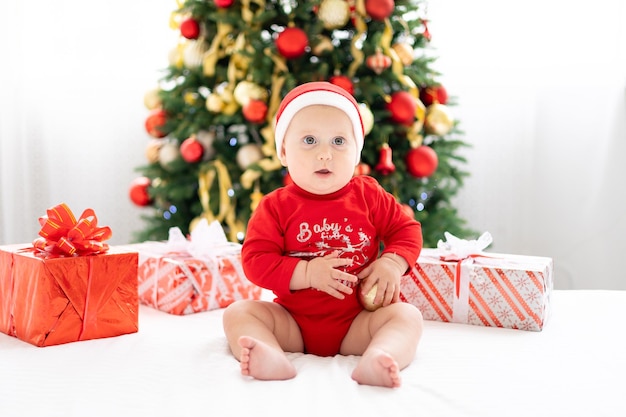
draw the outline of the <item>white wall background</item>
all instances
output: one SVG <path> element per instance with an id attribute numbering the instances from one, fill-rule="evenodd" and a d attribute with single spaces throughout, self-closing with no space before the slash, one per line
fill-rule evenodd
<path id="1" fill-rule="evenodd" d="M 471 175 L 456 202 L 462 214 L 477 231 L 490 231 L 495 238 L 491 251 L 549 256 L 555 258 L 556 288 L 591 288 L 626 289 L 626 268 L 621 260 L 626 252 L 626 192 L 622 183 L 626 178 L 626 86 L 626 7 L 623 0 L 529 0 L 522 2 L 503 2 L 496 0 L 431 0 L 429 6 L 430 29 L 444 85 L 459 104 L 452 109 L 465 133 L 464 139 L 473 146 L 466 151 Z M 35 0 L 1 3 L 0 63 L 0 244 L 30 242 L 40 229 L 36 219 L 49 207 L 64 201 L 78 214 L 87 207 L 95 208 L 101 224 L 113 227 L 112 245 L 127 242 L 135 230 L 141 229 L 140 212 L 127 198 L 128 184 L 136 176 L 135 167 L 144 163 L 145 143 L 143 94 L 155 85 L 176 37 L 168 26 L 169 13 L 177 6 L 174 0 L 47 1 Z"/>

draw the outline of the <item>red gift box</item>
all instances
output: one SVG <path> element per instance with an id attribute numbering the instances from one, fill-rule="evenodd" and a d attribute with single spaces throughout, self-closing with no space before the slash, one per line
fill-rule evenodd
<path id="1" fill-rule="evenodd" d="M 436 249 L 423 249 L 414 267 L 401 280 L 401 299 L 418 307 L 426 320 L 431 320 L 534 331 L 542 331 L 549 313 L 550 296 L 553 285 L 553 262 L 551 258 L 544 257 L 487 253 L 477 253 L 460 260 L 443 260 L 440 251 Z"/>
<path id="2" fill-rule="evenodd" d="M 138 296 L 141 303 L 171 314 L 183 315 L 223 308 L 237 300 L 246 299 L 260 299 L 261 288 L 249 282 L 243 271 L 241 263 L 241 245 L 233 243 L 215 246 L 212 255 L 197 257 L 185 251 L 175 251 L 165 242 L 146 242 L 124 246 L 125 249 L 139 252 L 138 283 Z"/>
<path id="3" fill-rule="evenodd" d="M 137 264 L 138 253 L 110 251 L 104 254 L 64 257 L 36 252 L 30 244 L 0 246 L 0 331 L 40 347 L 84 340 L 108 337 L 138 332 Z"/>
<path id="4" fill-rule="evenodd" d="M 86 209 L 78 220 L 66 204 L 62 203 L 47 210 L 47 214 L 39 218 L 41 229 L 38 238 L 30 245 L 16 245 L 0 246 L 0 331 L 40 347 L 91 339 L 122 335 L 138 331 L 137 253 L 119 252 L 109 252 L 109 245 L 103 242 L 112 235 L 110 227 L 98 227 L 96 213 L 91 209 Z"/>
<path id="5" fill-rule="evenodd" d="M 139 299 L 141 303 L 171 314 L 182 315 L 212 310 L 226 307 L 235 301 L 243 299 L 259 299 L 261 295 L 261 288 L 250 282 L 245 276 L 241 263 L 241 244 L 228 242 L 220 223 L 214 220 L 210 225 L 206 219 L 202 219 L 192 230 L 190 237 L 185 237 L 180 229 L 176 227 L 170 228 L 168 242 L 147 242 L 129 245 L 124 248 L 139 252 L 138 287 Z"/>

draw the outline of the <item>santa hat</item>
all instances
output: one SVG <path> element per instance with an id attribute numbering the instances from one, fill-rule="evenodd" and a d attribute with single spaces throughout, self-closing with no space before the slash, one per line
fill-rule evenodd
<path id="1" fill-rule="evenodd" d="M 357 146 L 357 153 L 355 165 L 359 163 L 361 153 L 364 143 L 364 128 L 358 104 L 352 95 L 343 88 L 327 82 L 310 82 L 298 86 L 289 92 L 283 99 L 276 114 L 275 121 L 275 141 L 277 154 L 280 156 L 282 150 L 282 146 L 285 134 L 290 123 L 296 113 L 306 107 L 314 105 L 326 105 L 334 107 L 344 112 L 349 118 L 352 124 Z"/>

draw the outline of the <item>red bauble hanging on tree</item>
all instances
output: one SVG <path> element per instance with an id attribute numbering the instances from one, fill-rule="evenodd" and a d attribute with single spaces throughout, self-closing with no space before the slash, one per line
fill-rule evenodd
<path id="1" fill-rule="evenodd" d="M 268 107 L 266 103 L 262 100 L 254 99 L 250 99 L 247 104 L 243 106 L 242 111 L 244 118 L 248 121 L 252 123 L 262 123 L 265 119 L 267 115 Z"/>
<path id="2" fill-rule="evenodd" d="M 392 150 L 386 142 L 380 150 L 379 161 L 375 168 L 378 171 L 383 175 L 387 175 L 395 171 L 396 168 L 393 162 L 392 157 Z"/>
<path id="3" fill-rule="evenodd" d="M 352 95 L 354 95 L 354 86 L 352 81 L 349 77 L 342 75 L 335 75 L 335 76 L 330 77 L 329 82 L 342 88 Z"/>
<path id="4" fill-rule="evenodd" d="M 391 119 L 396 122 L 400 123 L 407 126 L 411 126 L 415 119 L 417 107 L 417 102 L 415 97 L 409 93 L 404 91 L 399 91 L 392 94 L 390 101 L 387 105 L 387 109 L 391 112 Z"/>
<path id="5" fill-rule="evenodd" d="M 201 160 L 204 154 L 204 148 L 202 144 L 193 136 L 183 141 L 180 147 L 180 152 L 181 156 L 186 162 L 191 163 L 195 163 Z"/>
<path id="6" fill-rule="evenodd" d="M 150 112 L 148 117 L 145 122 L 145 128 L 148 133 L 152 136 L 156 138 L 164 138 L 167 134 L 164 130 L 164 126 L 167 120 L 167 116 L 165 111 L 161 109 L 155 109 Z"/>
<path id="7" fill-rule="evenodd" d="M 441 85 L 435 86 L 427 86 L 420 89 L 420 99 L 425 106 L 429 106 L 437 101 L 440 104 L 447 104 L 448 96 L 446 89 Z"/>
<path id="8" fill-rule="evenodd" d="M 198 39 L 200 32 L 200 27 L 199 22 L 192 18 L 187 18 L 181 22 L 180 27 L 180 31 L 182 36 L 188 39 Z"/>
<path id="9" fill-rule="evenodd" d="M 220 8 L 226 8 L 231 7 L 234 2 L 234 0 L 214 0 L 215 5 Z"/>
<path id="10" fill-rule="evenodd" d="M 366 62 L 367 67 L 369 68 L 377 74 L 381 74 L 383 71 L 391 66 L 392 62 L 391 58 L 387 55 L 383 54 L 381 50 L 377 50 L 375 53 L 367 57 Z"/>
<path id="11" fill-rule="evenodd" d="M 394 0 L 366 0 L 365 4 L 365 8 L 367 13 L 372 19 L 377 20 L 383 20 L 388 17 L 393 13 L 395 6 Z"/>
<path id="12" fill-rule="evenodd" d="M 294 27 L 287 27 L 278 36 L 276 40 L 276 46 L 280 54 L 289 59 L 294 59 L 300 57 L 305 53 L 309 43 L 307 35 L 302 29 Z"/>
<path id="13" fill-rule="evenodd" d="M 132 181 L 129 190 L 129 196 L 131 201 L 136 205 L 142 207 L 147 206 L 151 204 L 152 200 L 148 192 L 148 188 L 151 184 L 151 180 L 147 177 L 143 176 L 137 178 Z"/>
<path id="14" fill-rule="evenodd" d="M 409 151 L 406 156 L 406 164 L 407 170 L 412 176 L 420 178 L 429 177 L 436 171 L 438 164 L 438 157 L 435 151 L 430 146 L 422 145 L 410 150 Z"/>

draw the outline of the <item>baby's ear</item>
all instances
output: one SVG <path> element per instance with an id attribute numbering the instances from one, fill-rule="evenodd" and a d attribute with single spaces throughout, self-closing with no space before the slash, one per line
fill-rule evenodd
<path id="1" fill-rule="evenodd" d="M 280 152 L 279 159 L 282 165 L 282 166 L 287 167 L 287 163 L 285 149 L 284 145 L 283 145 Z"/>

